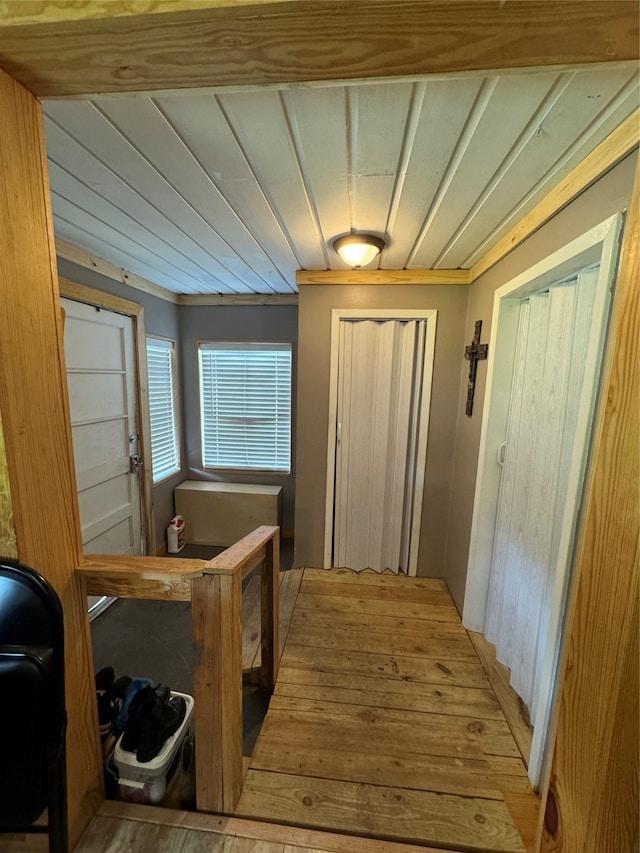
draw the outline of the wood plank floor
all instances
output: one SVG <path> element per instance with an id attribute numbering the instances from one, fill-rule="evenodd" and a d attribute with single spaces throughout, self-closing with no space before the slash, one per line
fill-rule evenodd
<path id="1" fill-rule="evenodd" d="M 283 653 L 277 685 L 250 764 L 236 816 L 448 849 L 497 853 L 522 853 L 533 848 L 538 799 L 530 789 L 520 752 L 479 659 L 443 581 L 334 570 L 306 569 L 299 589 Z"/>

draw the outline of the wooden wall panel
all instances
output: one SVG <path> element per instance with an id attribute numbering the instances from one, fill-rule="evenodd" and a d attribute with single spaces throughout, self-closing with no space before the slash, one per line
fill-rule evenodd
<path id="1" fill-rule="evenodd" d="M 82 9 L 87 19 L 64 20 L 64 4 L 57 4 L 57 20 L 42 12 L 41 23 L 0 26 L 1 66 L 38 96 L 213 86 L 350 79 L 485 69 L 605 62 L 638 58 L 638 4 L 624 0 L 572 0 L 571 4 L 548 0 L 520 0 L 503 4 L 494 0 L 350 0 L 290 0 L 286 2 L 238 2 L 234 0 L 208 0 L 194 8 L 159 13 L 155 3 L 139 3 L 141 14 L 149 8 L 157 14 L 122 15 L 122 3 L 114 4 L 114 17 L 95 17 L 91 4 L 66 4 L 69 18 L 78 18 Z"/>
<path id="2" fill-rule="evenodd" d="M 0 160 L 0 314 L 3 323 L 0 338 L 0 410 L 3 426 L 18 558 L 47 577 L 60 595 L 64 608 L 67 674 L 69 812 L 71 840 L 76 840 L 102 798 L 95 698 L 86 603 L 74 572 L 81 554 L 65 374 L 62 353 L 62 331 L 40 106 L 32 95 L 0 71 L 0 114 L 2 118 L 2 156 Z"/>
<path id="3" fill-rule="evenodd" d="M 0 557 L 17 558 L 15 531 L 13 520 L 9 479 L 4 441 L 4 433 L 0 416 Z"/>
<path id="4" fill-rule="evenodd" d="M 626 226 L 602 396 L 575 569 L 574 599 L 569 613 L 569 637 L 565 647 L 564 678 L 560 701 L 557 733 L 542 846 L 543 853 L 613 853 L 638 849 L 638 621 L 640 510 L 639 488 L 640 462 L 638 439 L 640 432 L 640 350 L 637 337 L 640 320 L 638 284 L 640 277 L 640 167 L 636 172 L 634 198 Z"/>

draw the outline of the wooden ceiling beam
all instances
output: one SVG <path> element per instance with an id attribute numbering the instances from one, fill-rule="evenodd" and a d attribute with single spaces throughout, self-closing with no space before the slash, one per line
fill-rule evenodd
<path id="1" fill-rule="evenodd" d="M 5 3 L 0 4 L 0 67 L 37 96 L 78 96 L 106 92 L 130 92 L 202 87 L 258 85 L 340 80 L 621 61 L 639 58 L 638 1 L 630 0 L 520 0 L 506 3 L 495 0 L 318 0 L 204 0 L 200 2 L 62 2 L 42 4 Z"/>
<path id="2" fill-rule="evenodd" d="M 441 270 L 423 269 L 401 270 L 367 270 L 347 269 L 345 270 L 300 270 L 296 272 L 296 285 L 346 285 L 350 284 L 383 285 L 448 285 L 452 284 L 467 285 L 471 282 L 471 274 L 469 270 Z"/>

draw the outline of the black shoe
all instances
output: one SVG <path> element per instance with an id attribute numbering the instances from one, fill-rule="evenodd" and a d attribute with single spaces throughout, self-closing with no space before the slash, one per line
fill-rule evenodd
<path id="1" fill-rule="evenodd" d="M 122 738 L 120 745 L 122 749 L 126 751 L 135 752 L 138 745 L 142 718 L 141 714 L 149 702 L 155 702 L 157 697 L 154 689 L 150 686 L 145 686 L 136 692 L 129 705 L 128 712 L 128 720 Z"/>
<path id="2" fill-rule="evenodd" d="M 183 697 L 177 696 L 164 703 L 156 697 L 154 701 L 149 700 L 140 711 L 140 728 L 136 756 L 137 762 L 144 763 L 151 761 L 162 749 L 166 740 L 177 731 L 184 720 L 186 713 L 186 703 Z"/>
<path id="3" fill-rule="evenodd" d="M 119 711 L 119 706 L 116 698 L 113 694 L 113 686 L 115 678 L 115 672 L 113 667 L 108 666 L 101 669 L 95 676 L 96 697 L 98 710 L 98 718 L 101 743 L 106 740 Z"/>
<path id="4" fill-rule="evenodd" d="M 114 668 L 110 666 L 106 666 L 98 671 L 95 676 L 95 682 L 96 690 L 108 690 L 114 684 L 115 676 Z"/>
<path id="5" fill-rule="evenodd" d="M 154 689 L 156 694 L 161 702 L 165 703 L 170 700 L 170 691 L 169 687 L 163 684 L 159 683 Z"/>

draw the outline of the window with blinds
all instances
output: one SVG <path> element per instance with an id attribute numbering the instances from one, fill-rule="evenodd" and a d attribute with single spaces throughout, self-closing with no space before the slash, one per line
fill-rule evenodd
<path id="1" fill-rule="evenodd" d="M 291 463 L 291 345 L 287 343 L 209 342 L 199 344 L 200 402 L 203 468 L 226 468 L 289 472 Z"/>
<path id="2" fill-rule="evenodd" d="M 150 415 L 152 470 L 153 483 L 156 483 L 179 471 L 181 466 L 177 424 L 175 342 L 164 339 L 148 337 L 146 342 L 147 354 L 149 407 Z"/>

